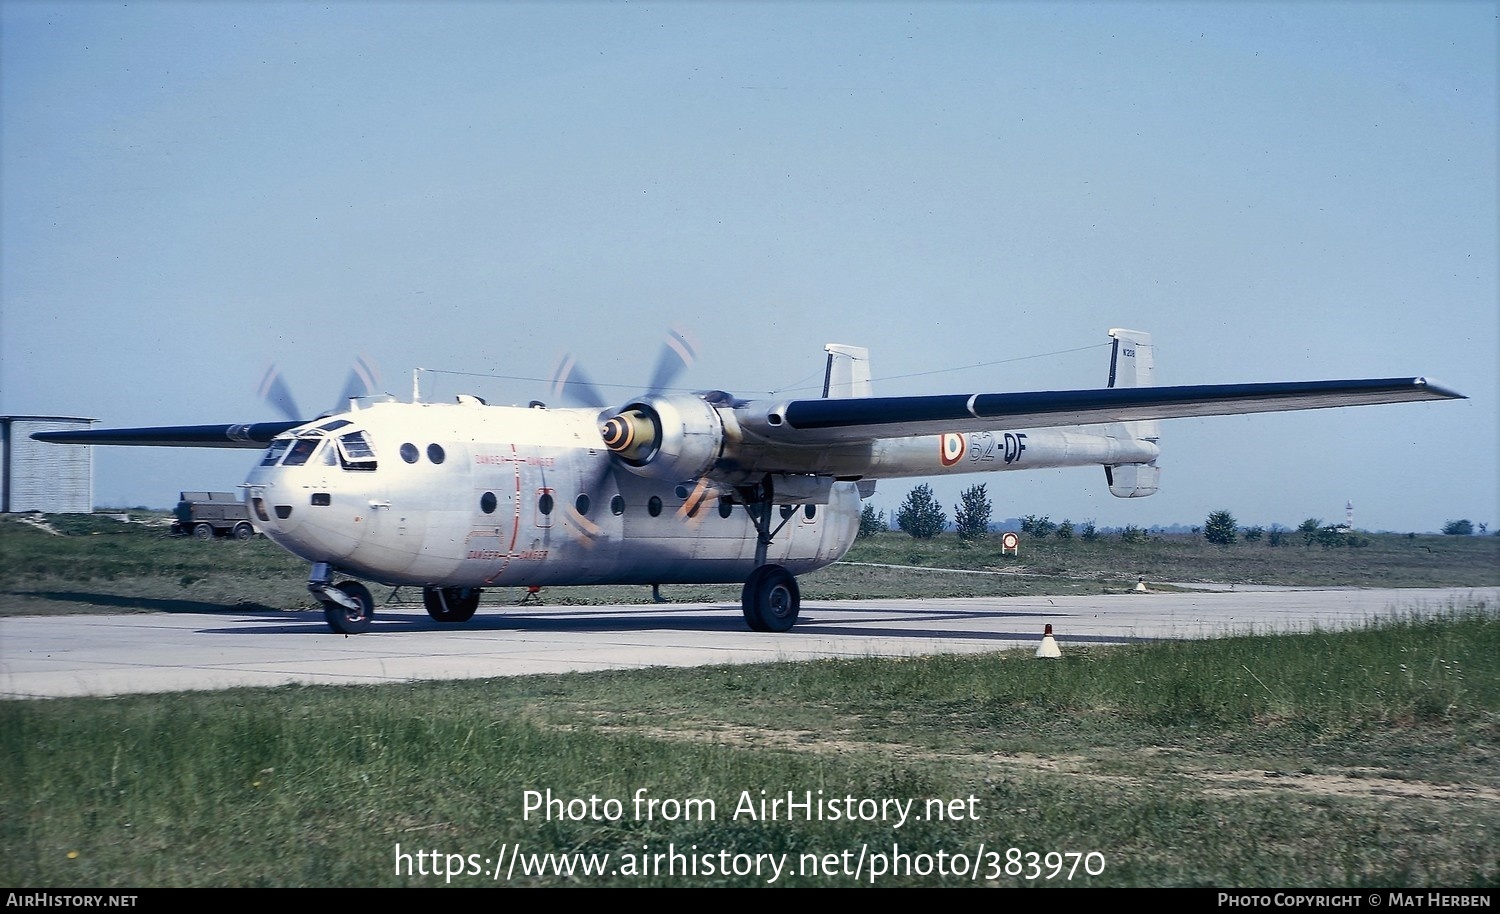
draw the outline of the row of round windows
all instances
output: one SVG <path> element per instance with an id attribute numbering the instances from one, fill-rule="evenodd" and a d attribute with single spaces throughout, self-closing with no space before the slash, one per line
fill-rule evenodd
<path id="1" fill-rule="evenodd" d="M 542 516 L 550 516 L 556 508 L 556 500 L 552 492 L 544 491 L 539 494 L 537 501 L 537 513 Z M 492 514 L 498 509 L 498 500 L 494 492 L 484 492 L 480 498 L 480 509 L 485 514 Z M 592 500 L 588 494 L 582 493 L 575 498 L 574 508 L 579 515 L 587 517 L 592 507 Z M 652 495 L 646 505 L 648 514 L 653 517 L 659 517 L 664 509 L 664 501 L 658 496 Z M 611 499 L 609 505 L 610 512 L 616 516 L 624 515 L 626 504 L 624 497 L 616 493 Z M 719 500 L 717 511 L 721 518 L 730 518 L 734 509 L 734 504 L 727 500 Z M 811 522 L 816 516 L 816 506 L 810 504 L 802 507 L 804 517 Z M 781 505 L 780 510 L 782 518 L 789 518 L 798 508 L 794 505 Z M 695 506 L 687 512 L 689 518 L 697 515 L 699 505 Z"/>
<path id="2" fill-rule="evenodd" d="M 415 464 L 420 460 L 421 452 L 415 444 L 409 443 L 403 443 L 399 449 L 400 456 L 407 464 Z M 446 459 L 445 449 L 439 444 L 433 443 L 427 446 L 426 451 L 427 456 L 431 463 L 438 465 L 442 464 Z"/>

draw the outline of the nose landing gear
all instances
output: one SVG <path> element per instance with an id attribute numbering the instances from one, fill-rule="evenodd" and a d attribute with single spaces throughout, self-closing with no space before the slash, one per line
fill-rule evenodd
<path id="1" fill-rule="evenodd" d="M 323 603 L 327 623 L 332 631 L 346 635 L 363 633 L 369 630 L 374 614 L 373 596 L 367 587 L 356 581 L 343 581 L 331 586 L 332 568 L 326 563 L 314 563 L 307 587 L 309 591 Z"/>

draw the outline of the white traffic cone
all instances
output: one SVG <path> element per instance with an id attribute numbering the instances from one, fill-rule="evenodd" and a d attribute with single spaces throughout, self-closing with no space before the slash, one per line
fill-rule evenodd
<path id="1" fill-rule="evenodd" d="M 1053 628 L 1051 624 L 1046 624 L 1043 638 L 1036 652 L 1036 658 L 1056 659 L 1061 657 L 1060 649 L 1053 635 Z"/>

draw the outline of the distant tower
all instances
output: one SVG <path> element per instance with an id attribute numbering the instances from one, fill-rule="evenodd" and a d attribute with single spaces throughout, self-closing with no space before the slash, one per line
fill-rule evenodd
<path id="1" fill-rule="evenodd" d="M 1353 531 L 1354 527 L 1354 511 L 1351 500 L 1350 502 L 1346 502 L 1346 529 Z"/>

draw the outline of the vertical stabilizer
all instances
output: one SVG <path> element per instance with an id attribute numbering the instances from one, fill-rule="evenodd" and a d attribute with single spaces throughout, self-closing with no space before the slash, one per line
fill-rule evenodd
<path id="1" fill-rule="evenodd" d="M 1150 334 L 1146 332 L 1115 328 L 1108 331 L 1112 341 L 1108 387 L 1115 388 L 1145 387 L 1154 385 L 1154 350 Z"/>
<path id="2" fill-rule="evenodd" d="M 1127 388 L 1153 386 L 1155 382 L 1154 351 L 1150 333 L 1114 327 L 1109 332 L 1112 342 L 1108 386 L 1112 388 Z M 1127 464 L 1104 467 L 1112 495 L 1122 498 L 1145 497 L 1158 491 L 1160 469 L 1154 464 Z M 1106 434 L 1119 438 L 1141 439 L 1159 444 L 1159 423 L 1155 420 L 1115 423 L 1106 428 Z"/>
<path id="3" fill-rule="evenodd" d="M 825 346 L 827 357 L 823 398 L 872 397 L 872 388 L 868 348 L 831 343 Z"/>
<path id="4" fill-rule="evenodd" d="M 873 395 L 868 348 L 831 343 L 824 346 L 827 356 L 823 394 L 823 398 L 844 398 L 869 397 Z M 861 497 L 867 499 L 875 493 L 876 479 L 863 479 L 858 482 L 858 490 Z"/>

